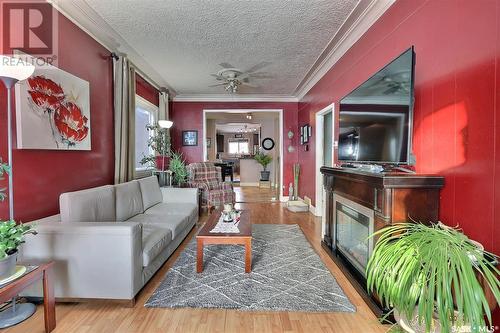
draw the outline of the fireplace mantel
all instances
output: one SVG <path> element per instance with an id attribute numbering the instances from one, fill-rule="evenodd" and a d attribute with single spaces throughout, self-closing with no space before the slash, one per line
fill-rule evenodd
<path id="1" fill-rule="evenodd" d="M 376 232 L 385 226 L 400 222 L 413 221 L 427 223 L 438 220 L 440 190 L 444 184 L 444 177 L 433 175 L 398 173 L 371 173 L 348 169 L 322 167 L 323 182 L 326 193 L 325 201 L 326 205 L 325 225 L 322 246 L 331 256 L 375 313 L 379 316 L 383 315 L 383 310 L 375 299 L 366 293 L 366 281 L 335 247 L 334 224 L 337 212 L 334 203 L 334 197 L 342 197 L 373 211 L 373 228 Z"/>

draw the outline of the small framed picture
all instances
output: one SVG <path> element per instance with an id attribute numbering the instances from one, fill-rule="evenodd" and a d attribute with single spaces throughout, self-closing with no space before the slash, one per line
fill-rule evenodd
<path id="1" fill-rule="evenodd" d="M 302 137 L 304 133 L 304 129 L 302 125 L 300 128 L 300 133 L 301 137 Z"/>
<path id="2" fill-rule="evenodd" d="M 312 135 L 312 126 L 310 125 L 308 125 L 308 137 L 311 137 Z"/>
<path id="3" fill-rule="evenodd" d="M 237 138 L 243 138 L 243 134 L 235 134 L 234 137 Z"/>
<path id="4" fill-rule="evenodd" d="M 211 138 L 207 138 L 206 141 L 207 148 L 211 148 Z"/>
<path id="5" fill-rule="evenodd" d="M 196 130 L 189 130 L 185 131 L 182 131 L 182 145 L 185 146 L 197 146 L 198 144 L 198 131 Z"/>
<path id="6" fill-rule="evenodd" d="M 308 143 L 309 139 L 308 132 L 308 125 L 304 125 L 303 128 L 303 141 L 304 143 Z"/>
<path id="7" fill-rule="evenodd" d="M 303 145 L 304 143 L 303 139 L 304 139 L 303 135 L 301 135 L 300 138 L 300 144 Z"/>

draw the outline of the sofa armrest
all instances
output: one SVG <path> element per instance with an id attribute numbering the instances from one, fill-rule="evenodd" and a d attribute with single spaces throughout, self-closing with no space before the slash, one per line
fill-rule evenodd
<path id="1" fill-rule="evenodd" d="M 162 187 L 161 189 L 163 197 L 163 202 L 170 203 L 190 203 L 198 205 L 198 188 L 176 188 Z"/>
<path id="2" fill-rule="evenodd" d="M 55 261 L 55 296 L 62 298 L 88 298 L 121 299 L 128 300 L 133 299 L 142 286 L 142 224 L 130 222 L 86 222 L 72 223 L 50 222 L 40 223 L 34 222 L 38 235 L 27 235 L 26 240 L 20 250 L 20 260 L 27 263 L 34 261 Z M 26 291 L 28 296 L 38 296 L 42 293 L 39 285 Z"/>

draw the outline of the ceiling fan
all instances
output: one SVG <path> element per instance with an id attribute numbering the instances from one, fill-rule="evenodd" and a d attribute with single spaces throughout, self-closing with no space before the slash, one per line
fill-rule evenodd
<path id="1" fill-rule="evenodd" d="M 223 69 L 222 69 L 215 74 L 209 74 L 214 77 L 215 77 L 217 81 L 222 81 L 224 82 L 208 86 L 211 87 L 224 86 L 225 90 L 231 93 L 237 93 L 239 86 L 246 86 L 254 88 L 258 87 L 257 85 L 250 83 L 251 80 L 264 79 L 269 79 L 274 77 L 265 72 L 257 72 L 261 69 L 271 64 L 270 62 L 263 61 L 253 66 L 249 69 L 245 71 L 239 69 L 226 62 L 219 64 Z"/>

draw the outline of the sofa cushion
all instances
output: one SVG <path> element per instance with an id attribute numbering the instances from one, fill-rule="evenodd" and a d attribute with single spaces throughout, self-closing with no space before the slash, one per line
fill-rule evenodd
<path id="1" fill-rule="evenodd" d="M 188 203 L 159 203 L 146 210 L 145 210 L 144 214 L 149 215 L 178 215 L 187 216 L 191 219 L 197 219 L 198 213 L 198 207 L 196 204 Z"/>
<path id="2" fill-rule="evenodd" d="M 135 216 L 128 221 L 133 222 L 138 222 L 145 226 L 153 226 L 158 228 L 167 229 L 172 232 L 172 239 L 175 239 L 189 224 L 189 217 L 184 215 L 152 215 L 140 214 Z"/>
<path id="3" fill-rule="evenodd" d="M 172 240 L 172 235 L 170 230 L 166 228 L 162 228 L 154 225 L 155 224 L 145 224 L 142 228 L 142 243 L 143 267 L 147 266 L 169 245 Z"/>
<path id="4" fill-rule="evenodd" d="M 61 194 L 59 200 L 60 204 L 61 222 L 107 222 L 116 221 L 115 202 L 115 188 L 111 185 L 107 185 L 99 187 L 83 190 L 73 192 L 69 192 Z"/>
<path id="5" fill-rule="evenodd" d="M 115 185 L 116 197 L 116 221 L 125 221 L 138 214 L 140 214 L 144 212 L 141 192 L 139 183 L 136 181 L 133 181 Z"/>
<path id="6" fill-rule="evenodd" d="M 156 176 L 152 176 L 144 178 L 137 180 L 140 185 L 141 194 L 142 194 L 143 207 L 145 210 L 156 204 L 161 203 L 163 199 L 158 180 Z"/>

